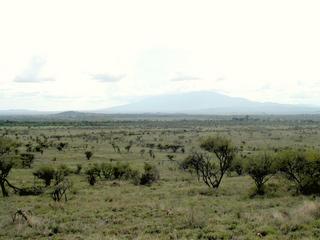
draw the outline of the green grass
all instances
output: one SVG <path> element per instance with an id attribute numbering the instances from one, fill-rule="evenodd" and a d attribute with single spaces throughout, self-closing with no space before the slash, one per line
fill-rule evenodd
<path id="1" fill-rule="evenodd" d="M 31 186 L 42 182 L 34 179 L 32 173 L 40 164 L 50 164 L 57 166 L 63 163 L 74 169 L 77 164 L 82 164 L 84 169 L 91 163 L 114 162 L 127 162 L 135 169 L 142 171 L 144 163 L 148 162 L 157 166 L 160 172 L 160 181 L 150 186 L 137 186 L 127 181 L 109 181 L 99 180 L 95 186 L 89 186 L 85 174 L 69 175 L 73 183 L 72 191 L 68 195 L 69 201 L 57 203 L 51 199 L 50 188 L 41 196 L 19 196 L 10 192 L 9 198 L 0 198 L 0 239 L 180 239 L 286 239 L 320 239 L 320 201 L 319 197 L 295 195 L 289 183 L 280 176 L 275 176 L 268 184 L 265 196 L 252 197 L 254 186 L 252 179 L 247 176 L 226 176 L 218 190 L 212 190 L 187 172 L 182 172 L 178 167 L 178 162 L 186 157 L 193 147 L 198 147 L 200 139 L 208 135 L 219 134 L 230 137 L 237 146 L 243 146 L 244 153 L 268 149 L 291 147 L 310 147 L 319 148 L 320 132 L 318 134 L 318 125 L 300 125 L 298 129 L 288 124 L 273 123 L 253 124 L 214 124 L 189 125 L 178 127 L 176 122 L 167 122 L 167 127 L 162 126 L 144 127 L 141 122 L 140 127 L 126 127 L 115 124 L 113 128 L 88 126 L 84 127 L 49 127 L 44 126 L 0 128 L 0 134 L 6 131 L 13 139 L 17 133 L 18 141 L 25 143 L 30 142 L 35 143 L 35 139 L 43 134 L 53 143 L 68 142 L 68 147 L 60 152 L 54 147 L 45 150 L 43 154 L 35 153 L 36 159 L 32 169 L 14 169 L 8 179 L 16 186 Z M 148 148 L 143 145 L 147 143 L 177 143 L 185 146 L 186 153 L 176 153 L 160 152 L 155 148 L 156 159 L 151 159 L 148 155 Z M 21 219 L 13 223 L 12 216 L 20 208 L 30 212 L 31 226 Z M 119 138 L 118 143 L 123 153 L 119 154 L 114 152 L 110 143 L 110 138 Z M 88 149 L 95 153 L 90 161 L 86 160 L 84 152 Z M 129 153 L 125 153 L 124 147 L 131 139 L 133 146 Z M 175 154 L 175 162 L 168 161 L 167 154 Z M 140 155 L 140 149 L 146 149 L 144 156 Z M 137 136 L 142 136 L 142 142 L 137 140 Z M 61 136 L 59 140 L 53 136 Z M 23 146 L 20 151 L 24 151 Z"/>

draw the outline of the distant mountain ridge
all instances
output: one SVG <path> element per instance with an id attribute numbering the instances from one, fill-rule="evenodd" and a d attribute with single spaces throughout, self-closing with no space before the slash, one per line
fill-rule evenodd
<path id="1" fill-rule="evenodd" d="M 175 94 L 162 95 L 149 97 L 138 102 L 101 110 L 94 112 L 105 113 L 111 113 L 115 114 L 124 113 L 157 113 L 180 114 L 310 114 L 316 114 L 320 113 L 320 108 L 308 106 L 284 104 L 272 103 L 264 102 L 266 103 L 257 102 L 237 97 L 230 97 L 226 95 L 214 92 L 203 91 L 199 92 L 194 92 Z"/>
<path id="2" fill-rule="evenodd" d="M 52 111 L 14 110 L 0 110 L 0 116 L 45 116 L 46 118 L 69 119 L 87 119 L 100 117 L 104 114 L 172 114 L 215 115 L 239 115 L 250 114 L 254 115 L 265 114 L 280 114 L 284 115 L 297 114 L 320 114 L 320 107 L 284 104 L 265 102 L 256 102 L 244 98 L 232 97 L 220 93 L 205 91 L 200 91 L 198 92 L 193 92 L 174 94 L 170 94 L 148 97 L 140 101 L 123 105 L 99 110 L 85 111 L 66 111 L 62 112 Z"/>

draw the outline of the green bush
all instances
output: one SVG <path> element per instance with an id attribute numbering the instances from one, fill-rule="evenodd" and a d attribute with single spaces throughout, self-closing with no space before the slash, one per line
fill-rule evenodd
<path id="1" fill-rule="evenodd" d="M 108 163 L 102 163 L 100 166 L 102 176 L 106 179 L 109 180 L 113 180 L 114 178 L 114 169 L 112 164 Z"/>
<path id="2" fill-rule="evenodd" d="M 97 180 L 97 177 L 100 177 L 100 170 L 101 172 L 99 165 L 97 164 L 93 164 L 95 165 L 90 165 L 88 169 L 86 169 L 85 174 L 87 175 L 87 179 L 90 185 L 94 186 Z"/>
<path id="3" fill-rule="evenodd" d="M 74 172 L 76 174 L 80 174 L 82 169 L 82 165 L 81 164 L 77 164 L 76 169 Z"/>
<path id="4" fill-rule="evenodd" d="M 14 188 L 9 182 L 7 178 L 11 170 L 14 165 L 13 158 L 14 158 L 13 153 L 17 148 L 17 144 L 8 138 L 0 137 L 0 184 L 3 196 L 6 197 L 8 196 L 8 193 L 5 187 L 5 183 L 9 186 L 13 188 Z"/>
<path id="5" fill-rule="evenodd" d="M 256 186 L 256 193 L 260 195 L 264 195 L 264 186 L 267 181 L 271 178 L 276 171 L 274 156 L 273 155 L 266 153 L 262 153 L 264 154 L 259 154 L 248 158 L 245 165 L 245 170 L 254 181 Z"/>
<path id="6" fill-rule="evenodd" d="M 97 177 L 102 177 L 107 180 L 131 180 L 135 183 L 139 183 L 140 179 L 140 175 L 138 171 L 131 168 L 129 164 L 125 163 L 118 163 L 114 165 L 110 163 L 103 163 L 100 165 L 96 164 L 92 165 L 86 170 L 86 174 L 88 179 L 89 184 L 93 185 L 96 183 Z"/>
<path id="7" fill-rule="evenodd" d="M 296 150 L 289 150 L 281 153 L 280 158 L 278 165 L 279 170 L 291 181 L 295 184 L 297 192 L 308 195 L 309 194 L 320 194 L 320 155 L 318 152 L 310 151 L 305 152 Z"/>
<path id="8" fill-rule="evenodd" d="M 158 169 L 154 166 L 147 163 L 144 166 L 144 172 L 141 177 L 140 182 L 141 185 L 150 185 L 155 182 L 159 180 L 160 177 Z"/>
<path id="9" fill-rule="evenodd" d="M 56 170 L 54 175 L 55 181 L 55 185 L 59 184 L 61 182 L 65 179 L 65 177 L 72 173 L 72 171 L 67 165 L 63 164 L 62 164 L 58 166 Z"/>
<path id="10" fill-rule="evenodd" d="M 41 165 L 37 170 L 33 172 L 33 175 L 40 179 L 44 181 L 46 187 L 49 186 L 50 186 L 52 180 L 54 179 L 56 171 L 55 170 L 52 166 L 48 165 Z"/>
<path id="11" fill-rule="evenodd" d="M 20 156 L 22 167 L 27 168 L 25 167 L 31 168 L 31 166 L 34 161 L 34 154 L 28 153 L 23 153 L 21 154 L 20 155 Z"/>
<path id="12" fill-rule="evenodd" d="M 243 159 L 242 159 L 238 157 L 236 157 L 232 162 L 231 164 L 230 171 L 232 171 L 236 172 L 238 176 L 239 176 L 243 175 L 244 171 L 244 168 Z"/>
<path id="13" fill-rule="evenodd" d="M 93 152 L 91 151 L 87 151 L 86 150 L 85 155 L 88 161 L 89 160 L 90 160 L 93 155 Z"/>
<path id="14" fill-rule="evenodd" d="M 131 179 L 130 178 L 132 169 L 130 168 L 129 164 L 125 163 L 118 163 L 114 166 L 113 167 L 113 171 L 114 179 L 125 180 Z"/>

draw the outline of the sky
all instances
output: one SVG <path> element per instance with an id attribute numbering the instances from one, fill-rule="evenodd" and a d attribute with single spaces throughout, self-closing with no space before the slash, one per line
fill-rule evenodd
<path id="1" fill-rule="evenodd" d="M 61 0 L 0 0 L 0 109 L 67 110 L 79 110 L 102 109 L 138 100 L 146 96 L 195 91 L 213 91 L 256 101 L 316 105 L 320 106 L 320 0 L 241 0 L 126 0 Z"/>

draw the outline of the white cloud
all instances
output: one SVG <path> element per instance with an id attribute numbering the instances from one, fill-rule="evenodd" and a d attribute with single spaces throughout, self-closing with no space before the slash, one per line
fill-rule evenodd
<path id="1" fill-rule="evenodd" d="M 105 82 L 109 83 L 113 82 L 117 82 L 124 78 L 127 75 L 123 74 L 119 75 L 103 74 L 94 74 L 93 73 L 92 78 L 101 82 Z"/>
<path id="2" fill-rule="evenodd" d="M 176 75 L 174 76 L 169 80 L 176 82 L 185 81 L 191 81 L 200 80 L 201 78 L 196 76 L 184 74 L 179 72 L 178 72 L 174 74 Z"/>
<path id="3" fill-rule="evenodd" d="M 43 58 L 37 57 L 33 57 L 30 63 L 27 67 L 22 73 L 15 77 L 14 82 L 23 83 L 32 83 L 41 82 L 54 81 L 54 79 L 49 77 L 43 77 L 41 76 L 41 72 L 46 63 L 46 62 Z"/>
<path id="4" fill-rule="evenodd" d="M 139 0 L 133 1 L 127 0 L 57 1 L 31 0 L 27 1 L 11 0 L 0 2 L 0 26 L 1 32 L 0 53 L 0 108 L 31 108 L 48 110 L 53 109 L 96 109 L 112 106 L 140 96 L 156 94 L 198 90 L 214 90 L 259 101 L 269 101 L 287 103 L 297 103 L 320 104 L 320 98 L 316 93 L 320 92 L 320 34 L 317 30 L 320 19 L 319 11 L 320 1 L 277 0 L 261 1 L 253 0 L 201 1 L 165 0 L 161 1 Z M 303 92 L 303 97 L 297 98 L 299 92 Z M 101 84 L 101 82 L 112 82 L 115 84 Z M 180 76 L 171 74 L 180 71 Z M 261 89 L 264 85 L 270 87 Z"/>

